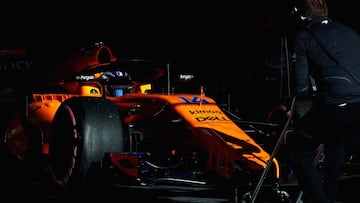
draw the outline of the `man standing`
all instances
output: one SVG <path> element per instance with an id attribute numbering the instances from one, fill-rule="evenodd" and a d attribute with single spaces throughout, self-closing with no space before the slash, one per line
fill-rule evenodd
<path id="1" fill-rule="evenodd" d="M 305 23 L 294 39 L 294 51 L 297 57 L 292 70 L 293 91 L 296 101 L 294 124 L 294 133 L 288 137 L 290 159 L 296 176 L 305 196 L 312 202 L 321 203 L 335 202 L 337 198 L 338 182 L 343 172 L 345 150 L 344 145 L 344 139 L 360 128 L 360 36 L 348 26 L 334 21 L 328 17 L 328 9 L 325 0 L 301 0 L 304 6 L 302 18 Z M 324 165 L 321 174 L 314 162 L 314 155 L 318 146 L 323 146 L 325 157 Z"/>

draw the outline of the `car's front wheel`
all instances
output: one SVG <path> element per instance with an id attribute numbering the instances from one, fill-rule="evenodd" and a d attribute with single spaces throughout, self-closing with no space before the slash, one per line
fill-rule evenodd
<path id="1" fill-rule="evenodd" d="M 124 124 L 118 109 L 114 103 L 108 100 L 102 98 L 86 97 L 70 98 L 63 102 L 55 114 L 51 129 L 52 133 L 49 146 L 50 157 L 50 169 L 53 179 L 57 185 L 71 189 L 75 185 L 79 185 L 86 177 L 90 173 L 93 166 L 100 163 L 103 158 L 105 153 L 110 152 L 122 152 L 124 149 L 125 139 L 127 135 L 127 131 Z"/>

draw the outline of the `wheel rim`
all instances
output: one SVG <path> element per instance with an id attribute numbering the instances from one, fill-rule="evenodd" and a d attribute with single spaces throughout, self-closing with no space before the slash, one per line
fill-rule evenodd
<path id="1" fill-rule="evenodd" d="M 51 165 L 51 172 L 53 177 L 55 181 L 58 185 L 65 185 L 69 180 L 73 173 L 76 166 L 76 160 L 79 153 L 79 148 L 78 137 L 79 133 L 76 127 L 77 125 L 76 119 L 73 112 L 69 106 L 65 105 L 64 106 L 65 111 L 62 111 L 60 115 L 55 122 L 54 126 L 53 141 L 50 147 Z"/>

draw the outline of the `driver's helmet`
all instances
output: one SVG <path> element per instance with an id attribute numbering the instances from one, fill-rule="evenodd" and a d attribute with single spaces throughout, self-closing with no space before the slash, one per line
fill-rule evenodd
<path id="1" fill-rule="evenodd" d="M 105 86 L 105 88 L 107 96 L 119 97 L 125 94 L 133 92 L 132 91 L 132 81 L 130 76 L 127 72 L 123 71 L 107 71 L 100 73 L 99 81 Z"/>

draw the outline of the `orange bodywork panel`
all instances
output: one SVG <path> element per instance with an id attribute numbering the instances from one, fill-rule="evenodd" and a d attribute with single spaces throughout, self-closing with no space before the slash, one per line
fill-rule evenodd
<path id="1" fill-rule="evenodd" d="M 208 97 L 200 95 L 184 94 L 128 94 L 114 100 L 121 108 L 138 105 L 139 109 L 143 107 L 146 111 L 139 110 L 138 114 L 131 114 L 128 118 L 130 122 L 135 122 L 139 120 L 145 120 L 149 115 L 145 113 L 149 111 L 149 114 L 156 113 L 157 109 L 161 109 L 160 104 L 169 106 L 189 125 L 193 133 L 191 141 L 187 144 L 193 144 L 193 146 L 201 146 L 201 150 L 209 153 L 207 164 L 209 168 L 217 171 L 221 174 L 226 176 L 232 174 L 235 170 L 235 162 L 240 161 L 246 163 L 244 168 L 251 171 L 262 171 L 266 166 L 271 156 L 224 113 L 219 107 L 214 100 Z M 279 174 L 279 168 L 277 160 L 273 160 L 276 170 L 277 178 Z M 154 110 L 148 110 L 152 108 Z"/>
<path id="2" fill-rule="evenodd" d="M 69 98 L 74 97 L 79 95 L 67 94 L 33 94 L 33 101 L 28 104 L 27 111 L 28 116 L 25 118 L 25 112 L 19 112 L 14 115 L 9 124 L 6 130 L 5 135 L 5 142 L 9 144 L 10 150 L 20 159 L 25 159 L 25 153 L 29 146 L 28 136 L 25 129 L 23 124 L 25 119 L 28 119 L 28 121 L 39 128 L 41 132 L 43 147 L 43 153 L 47 155 L 49 151 L 48 144 L 50 137 L 50 126 L 52 122 L 54 116 L 58 108 L 63 101 Z"/>

